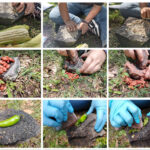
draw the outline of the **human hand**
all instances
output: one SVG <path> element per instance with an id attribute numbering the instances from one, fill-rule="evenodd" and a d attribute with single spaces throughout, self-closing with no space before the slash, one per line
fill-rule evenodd
<path id="1" fill-rule="evenodd" d="M 145 19 L 150 19 L 150 7 L 145 7 L 141 8 L 141 17 Z"/>
<path id="2" fill-rule="evenodd" d="M 83 65 L 80 70 L 80 73 L 89 74 L 95 73 L 95 72 L 99 71 L 106 58 L 106 55 L 104 51 L 102 50 L 90 50 L 89 52 L 85 53 L 81 56 L 82 58 L 87 57 Z"/>
<path id="3" fill-rule="evenodd" d="M 105 100 L 92 100 L 91 106 L 87 113 L 87 115 L 88 115 L 93 112 L 94 108 L 95 110 L 96 108 L 97 116 L 95 127 L 96 132 L 100 132 L 103 128 L 106 122 L 107 118 L 107 101 Z"/>
<path id="4" fill-rule="evenodd" d="M 83 35 L 87 32 L 89 28 L 87 23 L 83 22 L 81 22 L 78 27 L 79 28 L 77 29 L 82 31 L 82 35 Z"/>
<path id="5" fill-rule="evenodd" d="M 61 126 L 61 124 L 62 122 L 67 120 L 67 114 L 68 112 L 72 113 L 73 111 L 73 109 L 69 101 L 57 100 L 58 101 L 50 100 L 44 100 L 43 103 L 43 124 L 46 126 L 56 127 Z"/>
<path id="6" fill-rule="evenodd" d="M 77 30 L 77 25 L 74 21 L 70 20 L 65 22 L 67 30 L 69 31 L 67 32 L 73 32 Z"/>
<path id="7" fill-rule="evenodd" d="M 140 108 L 135 105 L 134 103 L 129 100 L 111 100 L 110 103 L 110 121 L 112 126 L 118 128 L 122 127 L 123 126 L 127 126 L 131 127 L 134 122 L 135 121 L 138 125 L 140 122 L 140 118 L 142 118 L 142 116 Z"/>
<path id="8" fill-rule="evenodd" d="M 49 100 L 49 105 L 50 105 L 57 108 L 58 109 L 63 113 L 63 121 L 67 121 L 68 117 L 68 112 L 71 113 L 75 112 L 74 111 L 72 106 L 69 101 L 70 100 Z"/>
<path id="9" fill-rule="evenodd" d="M 138 59 L 141 63 L 144 59 L 144 55 L 142 51 L 144 50 L 124 50 L 125 55 L 128 57 L 133 59 L 134 61 L 136 58 L 136 54 Z M 148 50 L 145 50 L 148 55 L 149 55 Z"/>
<path id="10" fill-rule="evenodd" d="M 150 80 L 150 66 L 148 66 L 146 70 L 145 77 L 145 79 Z"/>
<path id="11" fill-rule="evenodd" d="M 22 3 L 12 3 L 12 6 L 15 7 L 16 11 L 19 13 L 21 13 L 24 9 L 26 4 L 25 15 L 28 15 L 34 13 L 35 8 L 34 3 L 26 3 L 20 2 Z"/>
<path id="12" fill-rule="evenodd" d="M 57 50 L 58 53 L 62 56 L 63 56 L 67 57 L 68 55 L 66 50 Z"/>

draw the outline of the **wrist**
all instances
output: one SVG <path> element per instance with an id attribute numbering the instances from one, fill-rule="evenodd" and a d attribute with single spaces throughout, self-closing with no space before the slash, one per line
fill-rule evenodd
<path id="1" fill-rule="evenodd" d="M 82 22 L 88 25 L 89 24 L 86 20 L 82 20 Z"/>

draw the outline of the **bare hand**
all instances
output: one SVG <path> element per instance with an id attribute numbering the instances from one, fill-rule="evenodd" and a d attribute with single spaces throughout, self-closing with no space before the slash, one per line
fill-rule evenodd
<path id="1" fill-rule="evenodd" d="M 81 56 L 82 58 L 87 57 L 83 65 L 80 70 L 80 73 L 91 74 L 96 72 L 99 71 L 106 58 L 106 54 L 105 53 L 103 50 L 92 50 L 86 53 Z"/>
<path id="2" fill-rule="evenodd" d="M 65 22 L 67 30 L 70 32 L 73 32 L 77 30 L 77 24 L 74 22 L 70 20 L 66 22 Z"/>
<path id="3" fill-rule="evenodd" d="M 25 15 L 28 15 L 34 13 L 35 8 L 34 3 L 25 3 L 21 2 L 23 3 L 12 3 L 12 6 L 16 8 L 14 9 L 19 13 L 21 13 L 24 9 L 26 4 Z"/>
<path id="4" fill-rule="evenodd" d="M 138 60 L 141 62 L 145 59 L 144 58 L 142 50 L 124 50 L 125 55 L 128 57 L 134 59 L 132 60 L 136 60 L 136 55 L 137 55 Z M 147 53 L 149 55 L 148 51 L 146 50 L 145 50 Z M 136 53 L 136 54 L 135 54 L 135 53 Z"/>
<path id="5" fill-rule="evenodd" d="M 145 79 L 150 80 L 150 66 L 146 69 L 145 78 Z"/>
<path id="6" fill-rule="evenodd" d="M 141 8 L 141 17 L 145 19 L 150 19 L 150 7 L 145 7 Z"/>
<path id="7" fill-rule="evenodd" d="M 88 24 L 87 24 L 83 22 L 81 22 L 78 27 L 78 29 L 82 31 L 82 34 L 85 34 L 88 30 L 89 29 Z"/>
<path id="8" fill-rule="evenodd" d="M 68 55 L 66 50 L 57 50 L 58 53 L 62 56 L 66 56 L 67 58 Z"/>

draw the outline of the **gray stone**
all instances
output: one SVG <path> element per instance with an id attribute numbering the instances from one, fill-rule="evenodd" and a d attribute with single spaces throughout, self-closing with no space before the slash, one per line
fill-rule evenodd
<path id="1" fill-rule="evenodd" d="M 12 58 L 16 61 L 12 64 L 11 65 L 10 69 L 5 73 L 3 73 L 0 77 L 5 81 L 9 81 L 7 80 L 14 81 L 15 81 L 17 77 L 20 70 L 20 62 L 18 57 L 16 57 Z"/>
<path id="2" fill-rule="evenodd" d="M 59 46 L 64 47 L 70 47 L 74 45 L 78 40 L 81 34 L 81 32 L 79 31 L 72 32 L 68 32 L 67 27 L 66 29 L 66 25 L 62 25 L 64 26 L 60 26 L 56 36 L 55 39 L 55 41 Z"/>
<path id="3" fill-rule="evenodd" d="M 116 34 L 120 43 L 121 47 L 141 47 L 148 44 L 149 42 L 150 44 L 150 22 L 143 19 L 139 19 L 131 17 L 129 17 L 125 22 L 116 32 Z"/>
<path id="4" fill-rule="evenodd" d="M 32 137 L 34 137 L 40 134 L 40 126 L 35 119 L 34 119 L 28 114 L 20 110 L 7 109 L 9 110 L 1 111 L 0 114 L 0 120 L 4 120 L 9 118 L 15 115 L 20 115 L 21 117 L 20 121 L 16 124 L 12 126 L 4 128 L 0 128 L 0 145 L 6 145 L 15 144 L 19 142 L 24 141 L 31 138 Z"/>
<path id="5" fill-rule="evenodd" d="M 134 130 L 131 128 L 128 128 L 126 132 L 127 132 L 127 134 L 130 144 L 134 147 L 150 147 L 150 121 L 149 121 L 147 125 L 145 126 L 140 130 L 134 133 L 130 133 L 130 131 L 131 129 Z M 150 120 L 150 117 L 148 117 L 149 119 Z"/>
<path id="6" fill-rule="evenodd" d="M 14 9 L 12 5 L 13 4 L 9 2 L 7 3 L 0 3 L 0 24 L 2 25 L 6 25 L 14 23 L 16 21 L 21 18 L 24 14 L 24 9 L 22 13 L 18 14 Z"/>
<path id="7" fill-rule="evenodd" d="M 95 141 L 96 139 L 96 138 L 104 136 L 106 134 L 105 130 L 100 131 L 102 132 L 97 133 L 94 129 L 94 128 L 96 121 L 96 114 L 92 113 L 93 114 L 88 115 L 88 117 L 79 127 L 73 126 L 67 130 L 66 129 L 69 143 L 71 146 L 86 147 L 91 147 Z"/>

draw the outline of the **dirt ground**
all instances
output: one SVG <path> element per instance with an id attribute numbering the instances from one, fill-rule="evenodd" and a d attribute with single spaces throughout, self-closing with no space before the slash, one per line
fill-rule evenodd
<path id="1" fill-rule="evenodd" d="M 19 57 L 21 68 L 20 66 L 20 71 L 16 81 L 12 82 L 13 81 L 6 81 L 7 88 L 4 92 L 0 92 L 0 97 L 5 97 L 5 98 L 9 97 L 9 98 L 13 97 L 18 98 L 37 97 L 41 97 L 41 91 L 40 87 L 41 77 L 41 52 L 38 50 L 21 50 L 23 51 L 17 50 L 19 51 L 13 50 L 1 50 L 0 53 L 1 56 L 18 57 Z"/>
<path id="2" fill-rule="evenodd" d="M 120 48 L 124 47 L 120 44 L 118 39 L 115 33 L 117 30 L 118 29 L 121 27 L 125 20 L 120 14 L 121 13 L 117 10 L 111 10 L 110 8 L 109 15 L 109 47 L 112 48 Z M 150 43 L 148 43 L 143 46 L 144 47 L 150 47 Z M 113 3 L 116 4 L 120 4 L 118 3 Z M 126 47 L 129 47 L 127 44 Z M 137 47 L 136 44 L 135 47 Z"/>
<path id="3" fill-rule="evenodd" d="M 132 147 L 129 142 L 128 138 L 126 134 L 125 128 L 120 128 L 119 130 L 115 130 L 115 128 L 111 126 L 110 121 L 109 124 L 109 147 L 112 148 L 132 148 Z M 147 109 L 143 109 L 142 112 L 142 117 L 145 118 L 147 113 L 150 112 L 150 108 L 145 108 Z"/>
<path id="4" fill-rule="evenodd" d="M 39 100 L 6 100 L 8 101 L 4 100 L 1 100 L 0 103 L 0 110 L 10 109 L 21 110 L 27 113 L 33 117 L 40 125 L 41 123 L 41 101 Z M 21 142 L 14 145 L 4 146 L 0 145 L 1 149 L 2 147 L 4 148 L 8 148 L 6 147 L 11 148 L 15 147 L 22 148 L 31 148 L 29 147 L 36 148 L 40 148 L 41 146 L 41 135 L 40 135 L 36 137 L 34 137 L 24 142 Z"/>
<path id="5" fill-rule="evenodd" d="M 124 65 L 127 60 L 126 56 L 124 54 L 123 50 L 109 50 L 109 96 L 112 97 L 150 97 L 149 87 L 147 87 L 139 89 L 138 86 L 134 87 L 134 89 L 132 90 L 128 88 L 128 87 L 123 80 L 124 76 L 128 75 L 128 74 L 124 69 Z M 150 83 L 149 81 L 149 85 L 150 87 Z"/>
<path id="6" fill-rule="evenodd" d="M 107 80 L 106 73 L 106 61 L 103 65 L 100 71 L 94 74 L 90 75 L 80 75 L 79 79 L 77 79 L 73 81 L 69 79 L 68 78 L 65 73 L 65 71 L 63 68 L 63 66 L 65 58 L 61 56 L 56 52 L 58 51 L 50 50 L 45 50 L 43 55 L 44 59 L 44 73 L 43 78 L 44 76 L 43 82 L 44 86 L 43 84 L 44 91 L 43 92 L 45 98 L 48 97 L 94 97 L 106 97 L 106 84 Z"/>
<path id="7" fill-rule="evenodd" d="M 73 148 L 68 142 L 68 137 L 67 139 L 66 131 L 64 130 L 57 131 L 53 128 L 49 127 L 44 127 L 43 133 L 44 147 L 45 148 Z M 106 143 L 107 139 L 107 136 L 105 135 L 102 137 L 97 138 L 93 146 L 91 147 L 96 148 L 104 148 L 108 145 Z M 85 112 L 86 111 L 83 111 L 79 112 L 75 112 L 78 118 L 80 118 L 80 116 L 82 116 Z M 104 130 L 107 131 L 107 127 L 105 125 Z"/>
<path id="8" fill-rule="evenodd" d="M 47 40 L 44 44 L 44 48 L 49 48 L 54 47 L 52 48 L 56 47 L 58 48 L 59 46 L 54 42 L 54 38 L 56 35 L 55 29 L 55 25 L 54 22 L 52 22 L 49 18 L 49 13 L 52 9 L 51 7 L 49 10 L 48 8 L 45 12 L 44 10 L 44 16 L 43 20 L 44 20 L 43 26 L 44 26 L 43 30 L 44 34 L 48 39 Z M 89 47 L 95 48 L 96 47 L 102 47 L 100 39 L 96 36 L 90 32 L 86 32 L 88 33 L 84 35 L 80 37 L 80 38 L 77 42 L 73 47 L 76 47 L 82 44 L 86 43 L 88 46 Z M 56 5 L 55 3 L 54 6 Z"/>

